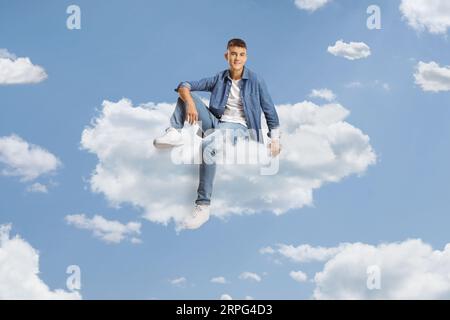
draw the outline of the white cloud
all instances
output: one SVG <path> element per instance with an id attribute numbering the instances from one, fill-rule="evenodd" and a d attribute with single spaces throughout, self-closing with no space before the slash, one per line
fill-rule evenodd
<path id="1" fill-rule="evenodd" d="M 416 72 L 414 75 L 415 79 L 415 83 L 419 85 L 424 91 L 430 91 L 434 92 L 445 91 L 450 91 L 450 66 L 441 67 L 434 61 L 427 63 L 420 61 L 416 67 Z"/>
<path id="2" fill-rule="evenodd" d="M 231 296 L 228 294 L 222 294 L 220 298 L 220 300 L 233 300 Z"/>
<path id="3" fill-rule="evenodd" d="M 187 280 L 185 277 L 178 277 L 180 278 L 176 278 L 168 281 L 173 285 L 178 286 L 184 286 L 186 284 Z"/>
<path id="4" fill-rule="evenodd" d="M 117 221 L 108 220 L 101 216 L 97 215 L 90 219 L 83 214 L 76 214 L 72 215 L 67 215 L 65 219 L 67 223 L 81 229 L 91 230 L 96 237 L 107 243 L 119 243 L 129 237 L 132 243 L 140 243 L 140 240 L 136 236 L 140 235 L 141 224 L 137 222 L 130 222 L 126 224 L 123 224 Z"/>
<path id="5" fill-rule="evenodd" d="M 250 272 L 244 272 L 240 274 L 239 278 L 245 280 L 252 280 L 258 282 L 262 281 L 261 280 L 261 278 L 258 274 Z"/>
<path id="6" fill-rule="evenodd" d="M 359 88 L 363 87 L 363 84 L 359 81 L 355 81 L 345 84 L 345 87 L 348 88 Z"/>
<path id="7" fill-rule="evenodd" d="M 283 247 L 298 248 L 304 248 L 295 252 L 291 252 L 285 256 L 297 262 L 303 263 L 310 261 L 326 261 L 322 270 L 314 275 L 315 290 L 312 296 L 316 299 L 450 299 L 450 244 L 446 245 L 442 251 L 434 249 L 428 244 L 419 239 L 410 239 L 402 242 L 386 243 L 378 245 L 372 245 L 361 243 L 343 243 L 336 247 L 312 247 L 308 245 L 303 245 L 296 247 L 289 245 Z M 381 273 L 374 275 L 379 277 L 379 288 L 369 288 L 373 275 L 369 272 L 375 266 Z"/>
<path id="8" fill-rule="evenodd" d="M 42 175 L 52 173 L 61 165 L 60 160 L 53 154 L 39 146 L 30 144 L 17 135 L 13 134 L 9 136 L 0 137 L 0 164 L 4 164 L 5 168 L 1 172 L 2 175 L 11 176 L 16 176 L 20 177 L 21 181 L 28 181 L 33 180 Z"/>
<path id="9" fill-rule="evenodd" d="M 233 298 L 228 294 L 225 293 L 221 295 L 220 300 L 233 300 Z M 253 300 L 255 299 L 251 296 L 248 295 L 244 297 L 244 300 Z"/>
<path id="10" fill-rule="evenodd" d="M 296 247 L 291 245 L 279 244 L 278 253 L 283 256 L 293 261 L 301 263 L 307 262 L 320 261 L 325 261 L 329 259 L 344 249 L 347 244 L 342 244 L 341 246 L 337 247 L 328 248 L 324 247 L 314 247 L 307 244 L 300 245 Z"/>
<path id="11" fill-rule="evenodd" d="M 344 86 L 347 88 L 353 89 L 358 88 L 380 88 L 386 91 L 390 91 L 391 90 L 391 86 L 387 83 L 379 80 L 373 80 L 375 81 L 364 83 L 363 85 L 363 83 L 359 81 L 355 81 L 347 83 Z"/>
<path id="12" fill-rule="evenodd" d="M 324 99 L 324 100 L 328 101 L 332 101 L 336 99 L 336 95 L 331 90 L 327 89 L 313 89 L 309 96 L 313 98 L 315 97 Z"/>
<path id="13" fill-rule="evenodd" d="M 289 274 L 295 281 L 300 282 L 306 282 L 308 279 L 307 274 L 301 271 L 291 271 Z"/>
<path id="14" fill-rule="evenodd" d="M 341 40 L 337 40 L 334 46 L 328 46 L 328 52 L 336 56 L 344 57 L 349 60 L 354 60 L 359 59 L 366 58 L 371 55 L 370 47 L 363 42 L 354 42 L 346 43 Z"/>
<path id="15" fill-rule="evenodd" d="M 260 253 L 263 254 L 271 254 L 275 253 L 275 251 L 272 247 L 268 246 L 269 247 L 264 247 L 259 250 Z"/>
<path id="16" fill-rule="evenodd" d="M 37 83 L 42 81 L 46 79 L 47 75 L 45 71 L 42 67 L 37 65 L 33 65 L 31 61 L 28 57 L 21 57 L 17 58 L 14 54 L 10 53 L 7 49 L 0 49 L 0 85 L 18 84 L 33 83 Z"/>
<path id="17" fill-rule="evenodd" d="M 312 12 L 324 6 L 328 3 L 332 1 L 330 0 L 295 0 L 295 4 L 298 8 L 302 10 L 306 10 Z"/>
<path id="18" fill-rule="evenodd" d="M 31 299 L 35 300 L 62 299 L 81 299 L 79 292 L 69 292 L 61 289 L 51 290 L 39 277 L 39 254 L 29 243 L 17 236 L 10 238 L 10 233 L 11 225 L 0 225 L 0 300 L 16 300 Z"/>
<path id="19" fill-rule="evenodd" d="M 226 279 L 222 276 L 218 276 L 220 277 L 215 277 L 210 280 L 212 283 L 216 283 L 223 284 L 227 283 Z"/>
<path id="20" fill-rule="evenodd" d="M 136 244 L 141 244 L 142 242 L 142 240 L 138 238 L 134 237 L 133 236 L 130 240 L 131 243 Z"/>
<path id="21" fill-rule="evenodd" d="M 277 175 L 268 176 L 260 175 L 258 165 L 231 165 L 221 166 L 217 171 L 213 195 L 211 212 L 213 216 L 222 217 L 232 214 L 250 214 L 263 211 L 271 211 L 278 215 L 294 208 L 300 208 L 306 205 L 312 205 L 313 190 L 329 182 L 337 182 L 347 176 L 354 174 L 363 174 L 369 165 L 374 164 L 376 157 L 370 145 L 368 136 L 344 120 L 349 114 L 348 110 L 336 103 L 319 106 L 311 102 L 306 101 L 292 105 L 277 105 L 281 125 L 283 150 L 280 156 L 280 169 Z M 129 100 L 123 99 L 116 103 L 105 101 L 99 115 L 82 133 L 81 146 L 98 157 L 99 161 L 90 179 L 90 187 L 93 192 L 104 194 L 112 205 L 118 207 L 123 203 L 129 203 L 138 208 L 142 208 L 144 217 L 149 220 L 167 225 L 172 219 L 178 227 L 186 215 L 190 214 L 195 199 L 198 182 L 198 165 L 176 165 L 171 160 L 171 153 L 166 150 L 156 150 L 153 145 L 153 139 L 164 132 L 175 105 L 164 103 L 133 107 Z M 187 142 L 190 137 L 191 128 L 185 128 L 182 133 Z M 191 150 L 188 143 L 178 149 L 189 154 Z M 195 145 L 200 145 L 200 138 L 195 136 Z M 267 129 L 263 120 L 264 131 Z"/>
<path id="22" fill-rule="evenodd" d="M 0 48 L 0 59 L 9 59 L 13 60 L 17 58 L 14 54 L 9 52 L 8 50 L 4 48 Z"/>
<path id="23" fill-rule="evenodd" d="M 47 186 L 40 183 L 33 183 L 32 185 L 27 188 L 28 193 L 29 192 L 44 193 L 48 193 L 48 189 Z"/>
<path id="24" fill-rule="evenodd" d="M 326 263 L 322 272 L 316 274 L 315 278 L 316 286 L 314 297 L 318 299 L 435 299 L 450 299 L 450 244 L 446 245 L 443 251 L 436 250 L 419 239 L 413 239 L 398 243 L 383 244 L 376 246 L 356 243 L 346 248 Z M 373 265 L 380 267 L 380 290 L 368 290 L 366 285 L 367 281 L 367 268 Z"/>
<path id="25" fill-rule="evenodd" d="M 400 6 L 400 10 L 410 26 L 418 31 L 422 31 L 426 30 L 434 34 L 445 34 L 450 26 L 450 2 L 447 0 L 402 0 Z"/>

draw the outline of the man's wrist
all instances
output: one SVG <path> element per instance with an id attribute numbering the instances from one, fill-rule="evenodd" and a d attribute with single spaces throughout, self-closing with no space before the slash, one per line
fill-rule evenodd
<path id="1" fill-rule="evenodd" d="M 272 141 L 277 140 L 281 139 L 280 138 L 280 132 L 279 128 L 275 128 L 270 131 L 270 137 Z"/>

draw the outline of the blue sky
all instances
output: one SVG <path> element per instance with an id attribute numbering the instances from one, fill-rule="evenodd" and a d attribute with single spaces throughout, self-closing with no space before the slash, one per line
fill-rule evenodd
<path id="1" fill-rule="evenodd" d="M 52 289 L 65 288 L 67 265 L 79 264 L 82 274 L 81 296 L 86 299 L 216 299 L 225 293 L 240 300 L 249 295 L 256 299 L 310 299 L 315 286 L 312 282 L 297 283 L 288 275 L 291 270 L 301 270 L 311 276 L 321 269 L 322 263 L 295 264 L 280 257 L 281 264 L 258 251 L 263 247 L 284 244 L 334 247 L 344 242 L 374 245 L 420 239 L 441 251 L 448 242 L 450 161 L 449 89 L 436 92 L 424 91 L 414 80 L 417 63 L 434 61 L 442 67 L 450 65 L 447 32 L 435 33 L 413 29 L 399 8 L 401 1 L 362 1 L 334 0 L 314 12 L 302 10 L 291 1 L 248 0 L 212 1 L 41 1 L 0 1 L 0 46 L 19 57 L 29 57 L 33 64 L 44 67 L 48 78 L 36 84 L 0 85 L 0 137 L 16 134 L 29 143 L 40 146 L 58 157 L 62 164 L 53 174 L 40 177 L 35 180 L 49 186 L 47 194 L 26 191 L 29 183 L 12 176 L 0 176 L 0 224 L 12 223 L 11 235 L 18 234 L 39 252 L 39 277 Z M 173 89 L 180 81 L 198 79 L 228 68 L 223 56 L 226 43 L 232 37 L 244 38 L 248 45 L 248 67 L 264 78 L 276 105 L 300 103 L 305 100 L 320 102 L 308 96 L 313 89 L 327 88 L 335 92 L 337 102 L 351 113 L 345 120 L 368 136 L 377 159 L 362 175 L 351 174 L 335 183 L 326 183 L 313 192 L 313 206 L 294 208 L 279 216 L 267 212 L 250 215 L 233 215 L 225 222 L 215 217 L 197 231 L 176 233 L 172 225 L 164 226 L 141 218 L 142 209 L 126 202 L 116 209 L 102 193 L 93 193 L 89 187 L 89 179 L 98 162 L 97 156 L 80 148 L 82 132 L 98 114 L 103 100 L 118 101 L 125 96 L 136 105 L 143 103 L 174 103 L 177 97 Z M 112 245 L 66 223 L 65 216 L 79 213 L 92 217 L 96 214 L 125 223 L 138 220 L 142 225 L 139 245 L 124 241 Z M 326 49 L 340 39 L 366 43 L 372 54 L 365 59 L 351 60 L 330 54 Z M 382 30 L 369 30 L 366 26 L 367 6 L 377 4 L 381 10 Z M 81 9 L 81 30 L 67 30 L 66 7 L 76 3 Z M 261 282 L 238 279 L 245 270 L 262 276 Z M 210 278 L 224 276 L 229 284 L 210 283 Z M 181 286 L 171 285 L 170 280 L 186 277 L 186 283 Z M 351 82 L 360 82 L 359 87 L 348 87 Z"/>

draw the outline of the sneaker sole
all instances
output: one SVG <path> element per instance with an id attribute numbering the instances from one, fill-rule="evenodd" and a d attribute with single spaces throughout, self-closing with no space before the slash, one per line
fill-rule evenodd
<path id="1" fill-rule="evenodd" d="M 154 141 L 153 144 L 156 148 L 165 149 L 179 146 L 183 145 L 183 143 L 175 144 L 163 143 L 159 143 Z"/>

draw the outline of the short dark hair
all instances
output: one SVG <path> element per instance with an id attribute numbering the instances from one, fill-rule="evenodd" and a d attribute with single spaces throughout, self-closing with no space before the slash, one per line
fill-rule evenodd
<path id="1" fill-rule="evenodd" d="M 244 40 L 237 38 L 232 38 L 234 39 L 229 40 L 227 45 L 227 49 L 228 49 L 233 46 L 242 47 L 246 49 L 247 49 L 247 46 Z"/>

